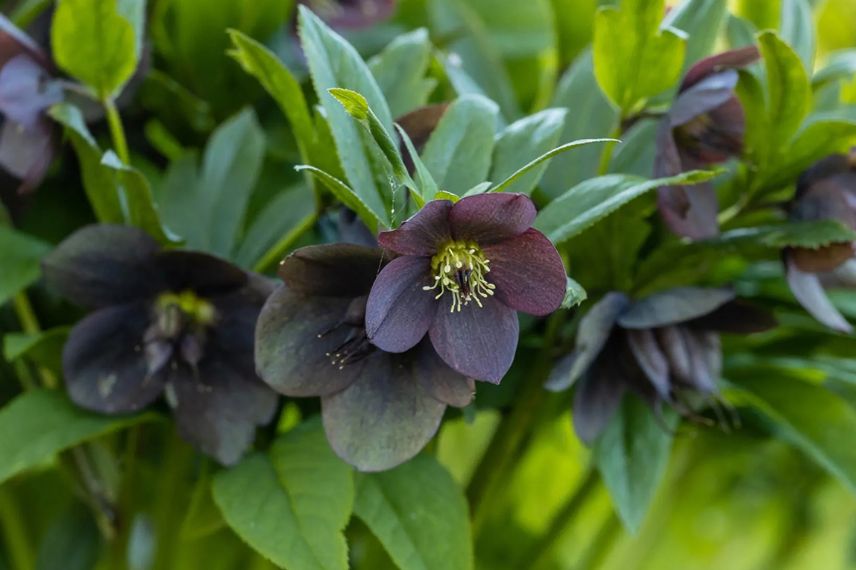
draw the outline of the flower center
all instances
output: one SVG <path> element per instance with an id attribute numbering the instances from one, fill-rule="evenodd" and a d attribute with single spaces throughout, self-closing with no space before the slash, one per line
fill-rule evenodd
<path id="1" fill-rule="evenodd" d="M 481 299 L 485 299 L 493 295 L 495 286 L 487 280 L 486 274 L 490 272 L 489 261 L 475 242 L 451 241 L 441 247 L 431 260 L 431 266 L 434 277 L 434 283 L 423 287 L 425 291 L 438 291 L 434 299 L 438 299 L 448 292 L 452 297 L 451 312 L 459 311 L 472 300 L 480 307 L 482 307 Z"/>
<path id="2" fill-rule="evenodd" d="M 216 310 L 210 302 L 197 296 L 193 291 L 186 290 L 179 293 L 167 292 L 158 296 L 155 303 L 155 309 L 159 327 L 166 337 L 174 338 L 184 329 L 185 325 L 195 325 L 205 327 L 212 325 L 216 319 Z"/>
<path id="3" fill-rule="evenodd" d="M 213 304 L 199 297 L 193 291 L 184 291 L 179 293 L 167 292 L 156 297 L 153 308 L 153 320 L 144 333 L 143 346 L 149 374 L 155 374 L 171 363 L 174 369 L 180 361 L 195 368 L 202 358 L 206 337 L 206 329 L 216 322 L 217 314 Z"/>

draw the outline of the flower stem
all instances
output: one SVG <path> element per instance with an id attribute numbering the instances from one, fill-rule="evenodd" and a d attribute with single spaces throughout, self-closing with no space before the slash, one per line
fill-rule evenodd
<path id="1" fill-rule="evenodd" d="M 543 386 L 552 368 L 552 348 L 565 312 L 556 312 L 548 320 L 544 342 L 534 372 L 523 387 L 522 392 L 517 395 L 517 402 L 511 413 L 504 417 L 494 434 L 486 451 L 475 472 L 468 488 L 467 493 L 473 517 L 473 531 L 476 536 L 485 518 L 485 505 L 489 504 L 485 499 L 493 493 L 529 432 L 531 425 L 537 416 L 537 412 L 547 395 Z"/>
<path id="2" fill-rule="evenodd" d="M 530 551 L 530 555 L 525 559 L 533 561 L 531 568 L 535 569 L 545 567 L 550 560 L 550 557 L 557 542 L 562 536 L 569 525 L 576 517 L 588 498 L 596 487 L 599 480 L 595 468 L 590 468 L 575 491 L 571 495 L 553 518 L 548 529 L 539 539 Z"/>
<path id="3" fill-rule="evenodd" d="M 13 302 L 16 315 L 20 323 L 22 331 L 28 334 L 37 334 L 41 332 L 41 328 L 31 304 L 25 293 L 19 293 L 14 298 Z M 57 380 L 51 372 L 45 368 L 39 367 L 38 370 L 41 383 L 45 388 L 54 389 L 57 387 Z"/>
<path id="4" fill-rule="evenodd" d="M 284 235 L 280 240 L 270 247 L 255 265 L 253 269 L 259 273 L 263 273 L 274 267 L 283 258 L 285 254 L 304 233 L 313 227 L 318 217 L 318 213 L 314 212 L 304 218 L 289 232 Z"/>
<path id="5" fill-rule="evenodd" d="M 114 148 L 121 161 L 126 165 L 130 165 L 130 157 L 123 127 L 120 115 L 113 99 L 107 97 L 103 102 Z"/>
<path id="6" fill-rule="evenodd" d="M 611 551 L 616 538 L 620 535 L 621 529 L 621 525 L 618 518 L 614 513 L 610 513 L 593 539 L 591 545 L 581 560 L 576 567 L 594 570 L 602 566 Z"/>
<path id="7" fill-rule="evenodd" d="M 0 530 L 2 530 L 2 539 L 12 567 L 18 570 L 32 570 L 35 566 L 33 550 L 29 542 L 27 531 L 24 527 L 22 515 L 12 494 L 7 490 L 0 489 Z"/>
<path id="8" fill-rule="evenodd" d="M 617 143 L 611 142 L 605 143 L 602 151 L 598 168 L 598 177 L 607 174 L 612 159 L 614 148 Z M 621 121 L 619 121 L 618 125 L 613 129 L 608 138 L 618 139 L 622 133 Z"/>

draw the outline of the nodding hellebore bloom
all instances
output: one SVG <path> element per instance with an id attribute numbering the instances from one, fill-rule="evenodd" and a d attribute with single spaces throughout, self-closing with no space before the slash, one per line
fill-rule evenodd
<path id="1" fill-rule="evenodd" d="M 381 233 L 378 239 L 383 248 L 399 256 L 384 267 L 372 288 L 367 304 L 366 327 L 370 341 L 386 352 L 404 352 L 419 344 L 427 334 L 435 350 L 450 367 L 471 378 L 498 383 L 511 366 L 518 340 L 517 310 L 539 316 L 548 314 L 559 308 L 564 296 L 567 280 L 561 258 L 552 243 L 540 232 L 530 227 L 537 213 L 532 201 L 523 194 L 495 193 L 466 197 L 455 203 L 442 200 L 430 202 L 397 229 Z"/>
<path id="2" fill-rule="evenodd" d="M 53 77 L 49 58 L 35 42 L 0 14 L 0 110 L 3 120 L 0 130 L 0 167 L 15 180 L 17 193 L 25 193 L 41 183 L 54 155 L 54 143 L 52 135 L 52 123 L 46 115 L 46 109 L 63 99 L 63 88 L 60 81 Z"/>
<path id="3" fill-rule="evenodd" d="M 47 282 L 69 300 L 95 310 L 73 328 L 63 352 L 63 370 L 70 399 L 83 408 L 107 414 L 119 414 L 137 411 L 164 395 L 175 416 L 180 435 L 198 448 L 226 465 L 236 463 L 253 441 L 256 426 L 268 423 L 275 412 L 278 396 L 256 377 L 253 358 L 254 327 L 259 312 L 273 284 L 206 253 L 161 249 L 146 233 L 128 226 L 96 225 L 82 228 L 63 241 L 43 262 Z"/>
<path id="4" fill-rule="evenodd" d="M 564 390 L 580 379 L 573 405 L 574 430 L 585 443 L 592 443 L 600 435 L 616 411 L 626 392 L 634 393 L 659 413 L 664 402 L 684 415 L 691 416 L 696 405 L 718 400 L 717 382 L 721 369 L 720 332 L 746 333 L 764 330 L 773 324 L 769 315 L 735 298 L 734 293 L 726 289 L 685 287 L 668 290 L 634 302 L 619 292 L 608 293 L 581 320 L 574 351 L 557 363 L 546 388 L 556 391 Z"/>
<path id="5" fill-rule="evenodd" d="M 395 10 L 397 0 L 300 0 L 300 3 L 307 6 L 332 27 L 338 29 L 356 29 L 363 28 L 377 24 L 390 18 Z"/>
<path id="6" fill-rule="evenodd" d="M 321 396 L 323 422 L 329 442 L 338 455 L 360 470 L 373 471 L 388 469 L 413 457 L 436 433 L 447 405 L 462 407 L 470 402 L 474 393 L 473 382 L 445 365 L 426 340 L 400 354 L 384 352 L 369 342 L 366 331 L 365 316 L 367 299 L 378 272 L 388 260 L 381 248 L 351 244 L 331 244 L 305 247 L 296 251 L 283 261 L 278 272 L 285 283 L 268 300 L 259 317 L 256 335 L 256 362 L 260 376 L 277 391 L 293 397 Z"/>
<path id="7" fill-rule="evenodd" d="M 825 292 L 825 287 L 856 287 L 856 241 L 830 244 L 816 249 L 798 248 L 787 248 L 784 253 L 788 283 L 792 292 L 803 307 L 819 321 L 833 329 L 851 333 L 852 327 L 830 301 Z M 796 195 L 788 210 L 792 220 L 836 220 L 856 231 L 856 148 L 848 155 L 841 154 L 830 156 L 819 161 L 801 175 L 798 181 Z"/>
<path id="8" fill-rule="evenodd" d="M 745 66 L 757 60 L 759 56 L 757 48 L 750 46 L 709 57 L 698 62 L 686 74 L 673 105 L 661 122 L 657 135 L 654 173 L 656 177 L 673 176 L 686 171 L 722 163 L 742 153 L 745 125 L 743 107 L 734 92 L 738 79 L 736 68 Z M 715 190 L 710 182 L 691 187 L 675 186 L 661 188 L 658 193 L 658 207 L 664 221 L 673 232 L 681 236 L 698 239 L 714 236 L 718 233 L 718 204 Z"/>

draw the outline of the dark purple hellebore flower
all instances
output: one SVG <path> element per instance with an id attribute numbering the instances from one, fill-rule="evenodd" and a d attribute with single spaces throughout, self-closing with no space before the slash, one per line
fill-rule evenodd
<path id="1" fill-rule="evenodd" d="M 352 244 L 307 246 L 296 251 L 282 262 L 279 273 L 285 283 L 268 300 L 259 317 L 256 333 L 256 364 L 260 376 L 277 391 L 292 397 L 320 396 L 324 427 L 331 446 L 341 458 L 363 471 L 377 471 L 391 468 L 413 457 L 436 433 L 447 405 L 462 407 L 470 402 L 474 393 L 473 382 L 445 365 L 426 340 L 399 355 L 385 352 L 368 342 L 365 325 L 366 301 L 378 272 L 387 261 L 382 249 Z"/>
<path id="2" fill-rule="evenodd" d="M 852 327 L 830 301 L 823 287 L 856 287 L 856 242 L 832 243 L 819 249 L 787 248 L 784 253 L 788 283 L 792 292 L 803 307 L 819 321 L 829 327 L 842 332 L 852 332 Z M 800 176 L 795 197 L 790 207 L 790 218 L 794 220 L 836 220 L 856 231 L 856 149 L 849 156 L 841 154 L 830 156 L 819 161 Z"/>
<path id="3" fill-rule="evenodd" d="M 372 288 L 367 307 L 366 328 L 371 342 L 386 352 L 404 352 L 417 345 L 427 334 L 435 350 L 450 367 L 471 378 L 498 383 L 511 366 L 518 341 L 517 310 L 543 317 L 559 308 L 564 296 L 567 280 L 561 259 L 553 244 L 540 232 L 530 227 L 537 213 L 532 201 L 523 194 L 495 193 L 466 197 L 455 203 L 443 200 L 430 202 L 397 229 L 379 234 L 379 243 L 383 248 L 400 256 L 390 262 L 381 272 Z"/>
<path id="4" fill-rule="evenodd" d="M 753 63 L 760 56 L 757 47 L 749 46 L 703 59 L 690 68 L 683 81 L 673 105 L 661 122 L 657 135 L 654 177 L 666 177 L 724 162 L 742 153 L 745 124 L 743 108 L 734 91 L 738 80 L 737 68 Z M 691 187 L 675 186 L 661 188 L 658 193 L 658 207 L 665 223 L 676 234 L 694 239 L 710 238 L 718 233 L 717 213 L 718 209 L 717 196 L 710 182 Z"/>
<path id="5" fill-rule="evenodd" d="M 9 175 L 19 181 L 17 193 L 25 193 L 38 185 L 43 178 L 55 153 L 52 132 L 52 124 L 45 111 L 63 98 L 63 90 L 61 82 L 53 77 L 49 58 L 35 42 L 0 14 L 0 114 L 3 118 L 0 130 L 0 167 Z"/>
<path id="6" fill-rule="evenodd" d="M 633 302 L 620 292 L 609 293 L 588 312 L 581 322 L 574 351 L 558 363 L 547 385 L 548 390 L 564 390 L 580 379 L 573 405 L 573 423 L 579 438 L 590 445 L 608 424 L 626 393 L 631 392 L 644 399 L 657 413 L 665 402 L 684 415 L 691 415 L 696 404 L 717 399 L 717 383 L 721 370 L 720 332 L 750 333 L 766 329 L 773 325 L 770 315 L 734 298 L 731 290 L 687 287 L 673 289 Z"/>
<path id="7" fill-rule="evenodd" d="M 69 300 L 94 310 L 74 327 L 62 354 L 66 387 L 72 400 L 83 408 L 107 414 L 121 414 L 141 410 L 164 394 L 175 416 L 180 435 L 204 452 L 227 465 L 237 462 L 253 440 L 256 426 L 270 422 L 276 409 L 277 395 L 256 377 L 254 363 L 254 324 L 273 283 L 207 254 L 189 251 L 163 250 L 145 232 L 126 226 L 92 225 L 75 232 L 44 259 L 43 267 L 47 282 Z"/>
<path id="8" fill-rule="evenodd" d="M 396 9 L 396 0 L 299 0 L 299 3 L 307 6 L 329 25 L 335 29 L 356 29 L 365 28 L 384 21 L 390 18 Z"/>

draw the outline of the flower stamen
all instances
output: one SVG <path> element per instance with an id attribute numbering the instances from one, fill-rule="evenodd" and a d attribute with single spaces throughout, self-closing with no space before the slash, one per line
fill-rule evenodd
<path id="1" fill-rule="evenodd" d="M 424 291 L 437 291 L 434 299 L 439 299 L 447 292 L 452 296 L 451 312 L 460 312 L 470 301 L 474 301 L 479 308 L 483 307 L 482 300 L 494 295 L 495 286 L 487 280 L 487 275 L 490 271 L 490 262 L 475 242 L 451 241 L 439 248 L 438 253 L 432 257 L 431 266 L 434 277 L 434 284 L 423 286 Z"/>

